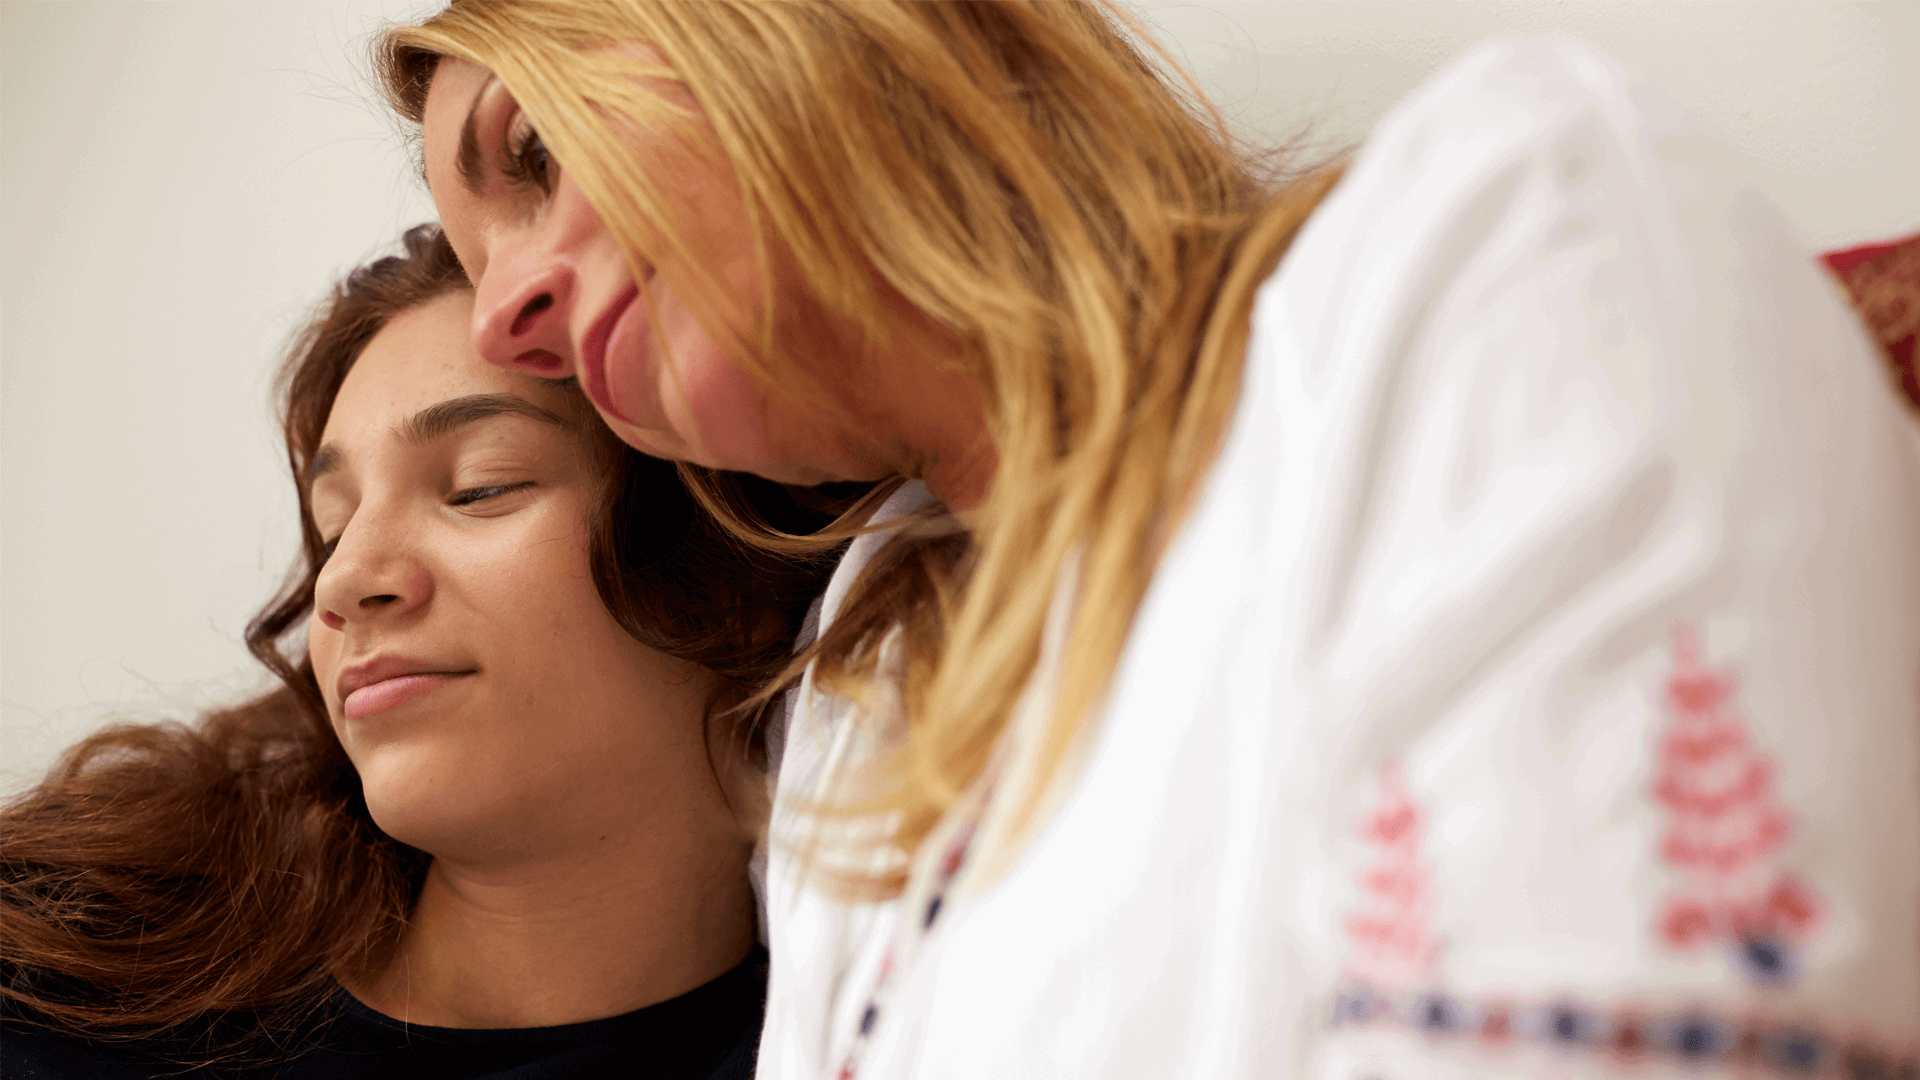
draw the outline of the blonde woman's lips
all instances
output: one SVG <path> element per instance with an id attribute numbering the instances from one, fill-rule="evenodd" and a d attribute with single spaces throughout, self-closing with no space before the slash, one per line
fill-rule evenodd
<path id="1" fill-rule="evenodd" d="M 372 683 L 355 690 L 343 699 L 342 706 L 345 718 L 351 720 L 362 719 L 395 709 L 430 693 L 446 684 L 469 673 L 434 672 L 399 676 Z"/>
<path id="2" fill-rule="evenodd" d="M 618 324 L 636 308 L 639 292 L 638 285 L 631 284 L 614 300 L 590 328 L 579 349 L 580 372 L 583 388 L 596 407 L 630 425 L 635 423 L 615 405 L 607 375 L 607 346 Z"/>

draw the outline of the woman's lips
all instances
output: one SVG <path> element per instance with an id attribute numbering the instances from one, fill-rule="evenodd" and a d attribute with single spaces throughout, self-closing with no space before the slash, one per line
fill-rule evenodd
<path id="1" fill-rule="evenodd" d="M 582 344 L 580 363 L 583 387 L 592 402 L 603 411 L 629 424 L 635 424 L 614 402 L 608 378 L 608 354 L 613 340 L 642 306 L 638 304 L 639 288 L 631 284 L 608 308 L 590 330 L 587 338 Z"/>
<path id="2" fill-rule="evenodd" d="M 347 695 L 341 704 L 345 718 L 351 720 L 361 719 L 391 710 L 431 692 L 447 683 L 471 673 L 467 672 L 451 673 L 419 673 L 390 678 L 364 686 Z"/>

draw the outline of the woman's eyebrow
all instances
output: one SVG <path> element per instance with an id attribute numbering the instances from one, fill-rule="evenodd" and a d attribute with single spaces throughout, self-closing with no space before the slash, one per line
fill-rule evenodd
<path id="1" fill-rule="evenodd" d="M 573 424 L 564 417 L 518 396 L 507 394 L 481 394 L 449 399 L 423 409 L 398 426 L 398 434 L 406 442 L 416 444 L 440 437 L 476 421 L 500 415 L 521 415 L 563 428 L 572 428 Z M 341 449 L 330 443 L 317 448 L 307 470 L 306 479 L 309 485 L 339 466 L 344 457 Z"/>
<path id="2" fill-rule="evenodd" d="M 440 437 L 476 421 L 500 415 L 521 415 L 563 428 L 572 426 L 565 418 L 526 399 L 510 394 L 479 394 L 450 399 L 432 405 L 415 414 L 400 426 L 399 433 L 403 440 L 410 443 L 419 443 Z"/>
<path id="3" fill-rule="evenodd" d="M 476 119 L 482 96 L 498 77 L 494 76 L 485 81 L 476 92 L 468 108 L 461 132 L 456 159 L 457 169 L 470 193 L 477 196 L 483 193 L 486 179 L 477 142 Z"/>

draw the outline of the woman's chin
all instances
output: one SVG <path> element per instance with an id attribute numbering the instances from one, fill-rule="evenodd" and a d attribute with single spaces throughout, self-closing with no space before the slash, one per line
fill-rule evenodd
<path id="1" fill-rule="evenodd" d="M 369 809 L 375 825 L 388 837 L 438 859 L 471 865 L 504 865 L 523 860 L 532 853 L 524 835 L 517 830 L 509 815 L 456 815 L 443 805 L 425 806 L 403 802 L 378 806 L 369 799 Z M 502 839 L 512 840 L 511 845 L 502 845 Z"/>
<path id="2" fill-rule="evenodd" d="M 620 441 L 638 452 L 669 461 L 682 462 L 719 471 L 750 472 L 785 483 L 807 482 L 816 483 L 824 481 L 795 481 L 772 475 L 758 444 L 737 445 L 741 440 L 720 439 L 714 445 L 704 440 L 696 441 L 672 432 L 664 433 L 641 428 L 602 414 L 609 428 Z"/>
<path id="3" fill-rule="evenodd" d="M 370 817 L 382 834 L 431 855 L 464 861 L 512 854 L 501 850 L 503 839 L 510 839 L 515 847 L 525 847 L 524 821 L 498 798 L 499 793 L 462 792 L 463 788 L 476 788 L 472 775 L 459 776 L 457 769 L 384 768 L 377 762 L 361 769 L 362 785 Z"/>
<path id="4" fill-rule="evenodd" d="M 635 424 L 596 406 L 596 411 L 602 421 L 618 440 L 630 448 L 650 456 L 670 461 L 692 461 L 696 464 L 705 464 L 692 458 L 693 449 L 675 433 Z"/>

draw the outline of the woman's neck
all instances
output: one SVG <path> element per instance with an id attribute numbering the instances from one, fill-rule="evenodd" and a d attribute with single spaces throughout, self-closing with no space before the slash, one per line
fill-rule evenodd
<path id="1" fill-rule="evenodd" d="M 891 297 L 889 332 L 881 344 L 847 321 L 831 319 L 807 326 L 803 339 L 827 343 L 812 358 L 812 374 L 845 413 L 830 423 L 811 410 L 780 411 L 770 419 L 769 442 L 783 448 L 787 460 L 806 463 L 789 477 L 773 472 L 764 474 L 793 483 L 818 483 L 821 479 L 874 480 L 894 475 L 922 480 L 936 497 L 958 512 L 974 509 L 985 499 L 999 461 L 989 433 L 984 398 L 979 383 L 962 361 L 962 345 L 952 332 L 896 295 Z"/>
<path id="2" fill-rule="evenodd" d="M 588 856 L 577 851 L 508 866 L 482 866 L 435 859 L 401 945 L 386 971 L 341 981 L 363 1003 L 384 1014 L 415 1024 L 464 1028 L 520 1028 L 572 1023 L 613 1016 L 678 996 L 719 976 L 745 958 L 755 942 L 755 903 L 746 870 L 746 841 L 731 844 L 687 830 L 678 838 L 656 833 L 654 843 L 602 844 Z"/>

